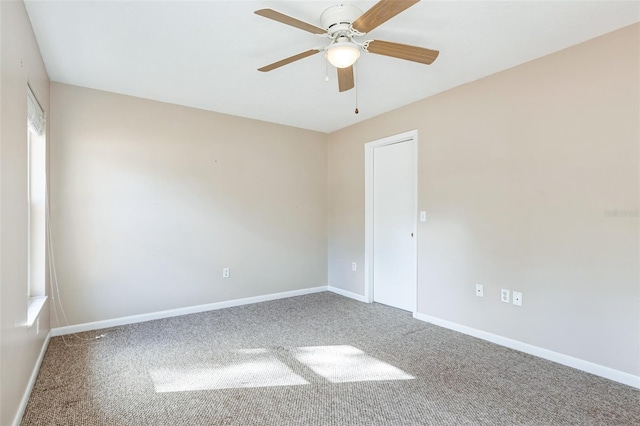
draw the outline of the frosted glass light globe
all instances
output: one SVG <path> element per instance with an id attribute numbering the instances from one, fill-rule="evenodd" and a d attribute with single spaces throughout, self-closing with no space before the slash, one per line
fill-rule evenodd
<path id="1" fill-rule="evenodd" d="M 338 68 L 346 68 L 354 64 L 360 55 L 360 50 L 358 46 L 350 42 L 339 42 L 331 45 L 326 52 L 326 58 L 332 65 Z"/>

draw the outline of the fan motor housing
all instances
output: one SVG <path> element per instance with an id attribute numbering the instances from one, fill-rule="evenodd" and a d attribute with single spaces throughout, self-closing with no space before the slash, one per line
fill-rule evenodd
<path id="1" fill-rule="evenodd" d="M 339 4 L 326 9 L 322 14 L 320 18 L 322 27 L 327 30 L 330 37 L 339 32 L 348 32 L 352 23 L 360 16 L 362 15 L 362 11 L 355 6 Z"/>

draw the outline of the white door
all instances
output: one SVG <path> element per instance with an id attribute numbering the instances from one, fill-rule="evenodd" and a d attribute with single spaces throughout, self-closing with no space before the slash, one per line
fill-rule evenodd
<path id="1" fill-rule="evenodd" d="M 416 278 L 415 207 L 416 181 L 414 138 L 400 142 L 376 147 L 373 152 L 373 301 L 410 311 L 416 311 Z"/>

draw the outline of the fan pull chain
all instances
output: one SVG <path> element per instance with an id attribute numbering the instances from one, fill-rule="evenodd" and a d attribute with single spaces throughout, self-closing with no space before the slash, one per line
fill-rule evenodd
<path id="1" fill-rule="evenodd" d="M 358 104 L 358 68 L 360 68 L 356 65 L 355 67 L 354 65 L 355 72 L 355 76 L 354 80 L 355 80 L 354 84 L 355 88 L 355 111 L 354 111 L 356 115 L 359 113 Z"/>

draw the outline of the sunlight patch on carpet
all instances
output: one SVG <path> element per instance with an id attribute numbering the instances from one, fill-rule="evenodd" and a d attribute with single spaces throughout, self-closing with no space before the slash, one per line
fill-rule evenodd
<path id="1" fill-rule="evenodd" d="M 302 347 L 291 349 L 272 350 L 264 348 L 235 350 L 221 354 L 219 358 L 208 363 L 186 367 L 158 368 L 148 371 L 157 393 L 223 389 L 306 385 L 310 382 L 294 372 L 291 366 L 295 364 L 294 369 L 307 369 L 332 383 L 395 380 L 410 380 L 414 377 L 391 365 L 368 355 L 358 348 L 348 345 Z M 323 381 L 317 377 L 316 381 Z"/>
<path id="2" fill-rule="evenodd" d="M 274 356 L 268 353 L 259 351 L 252 353 L 233 353 L 223 360 L 218 360 L 214 363 L 182 368 L 160 368 L 149 371 L 156 393 L 238 388 L 252 388 L 278 386 L 304 385 L 308 383 L 305 379 L 296 374 L 288 367 Z"/>
<path id="3" fill-rule="evenodd" d="M 336 346 L 326 346 L 304 347 L 298 348 L 293 351 L 295 358 L 316 373 L 333 383 L 390 380 L 410 380 L 414 377 L 391 365 L 368 355 L 358 348 L 348 345 L 338 345 Z"/>

